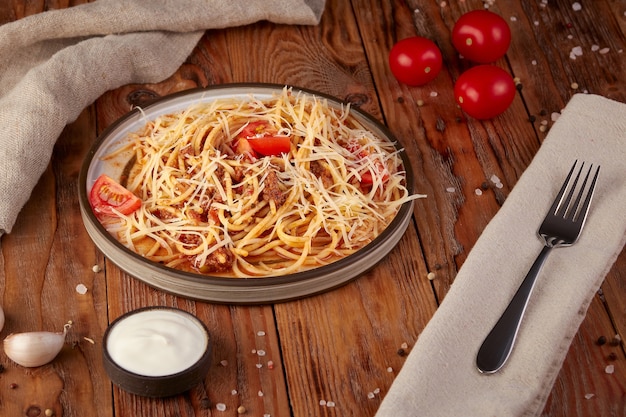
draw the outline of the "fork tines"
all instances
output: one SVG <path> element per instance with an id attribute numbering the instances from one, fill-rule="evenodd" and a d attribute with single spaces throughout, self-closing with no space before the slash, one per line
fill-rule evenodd
<path id="1" fill-rule="evenodd" d="M 585 162 L 582 163 L 573 181 L 570 181 L 579 160 L 576 160 L 573 165 L 554 203 L 551 208 L 551 212 L 558 216 L 569 219 L 577 223 L 585 220 L 595 188 L 596 183 L 600 168 L 599 164 L 596 168 L 590 185 L 588 182 L 593 169 L 593 164 L 591 164 L 584 177 L 582 184 L 578 185 L 579 180 L 585 166 Z M 576 192 L 575 201 L 571 202 Z M 581 204 L 584 195 L 584 200 Z"/>

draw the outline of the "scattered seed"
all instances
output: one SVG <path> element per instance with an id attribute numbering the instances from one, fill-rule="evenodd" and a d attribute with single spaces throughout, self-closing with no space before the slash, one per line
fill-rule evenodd
<path id="1" fill-rule="evenodd" d="M 446 190 L 448 193 L 452 193 L 456 191 L 454 187 L 449 187 L 447 188 L 446 189 Z"/>
<path id="2" fill-rule="evenodd" d="M 216 405 L 216 409 L 219 411 L 225 411 L 226 409 L 226 404 L 222 403 L 217 403 Z"/>
<path id="3" fill-rule="evenodd" d="M 397 354 L 402 357 L 406 355 L 406 351 L 402 348 L 401 348 L 397 350 Z"/>
<path id="4" fill-rule="evenodd" d="M 598 51 L 601 54 L 607 54 L 610 50 L 610 48 L 603 48 Z"/>
<path id="5" fill-rule="evenodd" d="M 432 281 L 433 280 L 436 278 L 436 274 L 432 271 L 427 274 L 427 276 L 428 280 Z"/>
<path id="6" fill-rule="evenodd" d="M 582 5 L 578 2 L 574 2 L 572 5 L 572 9 L 575 11 L 580 11 L 582 9 Z"/>
<path id="7" fill-rule="evenodd" d="M 257 363 L 256 366 L 259 370 L 260 369 L 263 367 L 263 364 L 259 363 Z"/>
<path id="8" fill-rule="evenodd" d="M 261 330 L 257 332 L 257 336 L 260 336 L 261 337 L 266 335 L 265 331 L 264 331 Z"/>
<path id="9" fill-rule="evenodd" d="M 54 415 L 54 411 L 51 409 L 44 409 L 46 410 L 44 412 L 45 416 L 50 417 Z"/>
<path id="10" fill-rule="evenodd" d="M 431 97 L 436 97 L 438 96 L 438 92 L 432 91 L 430 94 Z"/>
<path id="11" fill-rule="evenodd" d="M 534 123 L 536 120 L 536 116 L 532 115 L 530 115 L 529 118 L 529 122 Z"/>
<path id="12" fill-rule="evenodd" d="M 417 102 L 417 105 L 420 107 L 424 105 L 424 100 L 419 99 Z"/>
<path id="13" fill-rule="evenodd" d="M 607 356 L 607 360 L 612 361 L 613 361 L 617 360 L 617 356 L 615 352 L 612 352 Z"/>
<path id="14" fill-rule="evenodd" d="M 605 368 L 605 373 L 609 374 L 613 374 L 614 372 L 614 365 L 610 364 L 612 365 L 607 365 Z"/>
<path id="15" fill-rule="evenodd" d="M 220 365 L 224 367 L 226 367 L 228 365 L 228 361 L 226 360 L 222 360 L 221 362 L 220 360 Z"/>
<path id="16" fill-rule="evenodd" d="M 599 45 L 598 45 L 595 44 L 591 46 L 591 51 L 593 51 L 594 52 L 599 50 L 600 49 Z"/>
<path id="17" fill-rule="evenodd" d="M 84 340 L 92 344 L 95 344 L 95 341 L 92 339 L 85 336 L 86 337 L 83 337 Z"/>
<path id="18" fill-rule="evenodd" d="M 92 271 L 95 273 L 97 273 L 101 271 L 101 267 L 97 264 L 92 267 Z"/>
<path id="19" fill-rule="evenodd" d="M 331 401 L 328 401 L 326 404 L 326 406 L 331 408 L 336 406 L 335 402 Z"/>
<path id="20" fill-rule="evenodd" d="M 367 395 L 368 398 L 371 399 L 375 398 L 375 394 L 373 392 L 369 392 Z"/>
<path id="21" fill-rule="evenodd" d="M 600 346 L 606 344 L 607 340 L 605 336 L 601 336 L 597 339 L 596 344 Z"/>
<path id="22" fill-rule="evenodd" d="M 257 350 L 257 355 L 261 357 L 266 355 L 266 352 L 263 350 Z"/>
<path id="23" fill-rule="evenodd" d="M 392 367 L 388 367 L 387 370 L 388 373 L 392 373 L 393 372 L 393 368 Z"/>
<path id="24" fill-rule="evenodd" d="M 545 132 L 547 129 L 548 128 L 544 125 L 543 125 L 539 127 L 539 129 L 541 132 Z"/>
<path id="25" fill-rule="evenodd" d="M 237 413 L 239 414 L 243 414 L 247 411 L 245 407 L 242 405 L 237 408 Z"/>
<path id="26" fill-rule="evenodd" d="M 234 390 L 231 390 L 231 395 L 233 395 L 233 396 L 238 394 L 238 391 L 236 389 L 232 389 Z"/>
<path id="27" fill-rule="evenodd" d="M 259 397 L 263 397 L 264 395 L 264 394 L 260 389 L 257 394 Z"/>
<path id="28" fill-rule="evenodd" d="M 403 349 L 407 349 L 408 348 L 408 344 L 405 342 L 403 342 L 400 347 Z"/>
<path id="29" fill-rule="evenodd" d="M 326 405 L 326 401 L 322 399 L 322 400 L 319 401 L 319 405 L 321 406 L 325 406 Z"/>
<path id="30" fill-rule="evenodd" d="M 579 87 L 578 83 L 574 82 L 572 83 L 571 84 L 571 88 L 574 90 L 578 89 Z"/>
<path id="31" fill-rule="evenodd" d="M 592 393 L 587 393 L 589 394 L 585 394 L 585 399 L 589 400 L 590 399 L 594 397 L 596 395 Z"/>

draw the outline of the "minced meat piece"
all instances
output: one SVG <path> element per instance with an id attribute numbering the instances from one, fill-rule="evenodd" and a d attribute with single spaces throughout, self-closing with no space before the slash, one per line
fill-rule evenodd
<path id="1" fill-rule="evenodd" d="M 278 207 L 284 204 L 287 197 L 285 192 L 281 186 L 282 184 L 274 170 L 270 170 L 265 178 L 264 183 L 264 188 L 262 192 L 262 196 L 263 200 L 268 201 L 274 201 L 275 205 Z"/>

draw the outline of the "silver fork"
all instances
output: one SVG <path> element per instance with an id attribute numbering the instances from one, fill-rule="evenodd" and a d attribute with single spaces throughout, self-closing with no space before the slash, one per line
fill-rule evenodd
<path id="1" fill-rule="evenodd" d="M 578 240 L 587 217 L 599 172 L 600 166 L 596 168 L 591 183 L 586 187 L 594 165 L 589 166 L 582 185 L 576 188 L 585 164 L 583 161 L 574 179 L 572 177 L 578 161 L 575 161 L 563 185 L 538 231 L 539 236 L 544 240 L 544 246 L 510 303 L 483 343 L 477 354 L 476 365 L 481 373 L 494 373 L 500 370 L 510 356 L 524 314 L 537 277 L 548 255 L 554 247 L 571 246 Z"/>

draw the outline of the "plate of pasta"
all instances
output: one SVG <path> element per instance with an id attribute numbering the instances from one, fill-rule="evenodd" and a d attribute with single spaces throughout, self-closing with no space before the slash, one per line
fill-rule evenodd
<path id="1" fill-rule="evenodd" d="M 85 159 L 79 178 L 79 200 L 86 231 L 103 254 L 128 274 L 152 286 L 188 298 L 235 304 L 255 304 L 285 301 L 315 294 L 341 286 L 370 270 L 396 246 L 410 224 L 415 199 L 423 196 L 414 193 L 411 167 L 403 148 L 386 128 L 369 115 L 325 94 L 295 87 L 269 84 L 230 84 L 186 91 L 165 97 L 143 108 L 136 108 L 107 128 L 98 138 Z"/>

